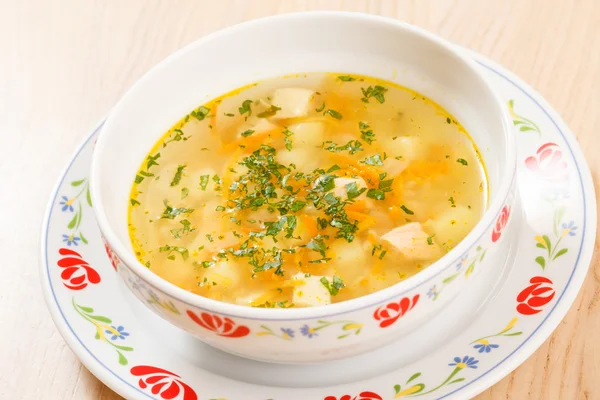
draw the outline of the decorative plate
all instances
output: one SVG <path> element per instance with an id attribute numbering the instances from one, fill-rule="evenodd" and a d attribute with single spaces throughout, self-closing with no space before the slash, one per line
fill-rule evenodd
<path id="1" fill-rule="evenodd" d="M 596 204 L 591 175 L 575 139 L 557 113 L 527 85 L 511 73 L 476 54 L 469 52 L 506 103 L 511 113 L 518 136 L 518 188 L 521 204 L 513 210 L 520 226 L 515 230 L 511 255 L 504 268 L 461 294 L 440 315 L 418 330 L 392 344 L 368 354 L 318 365 L 275 365 L 243 359 L 215 350 L 162 320 L 133 299 L 114 271 L 95 222 L 89 190 L 88 173 L 95 140 L 100 124 L 77 151 L 62 175 L 51 197 L 44 221 L 41 244 L 41 277 L 48 308 L 62 336 L 87 368 L 114 391 L 129 399 L 232 400 L 384 400 L 400 398 L 470 398 L 494 384 L 513 370 L 535 351 L 552 332 L 571 306 L 586 275 L 593 251 L 595 238 Z M 321 329 L 339 329 L 340 336 L 360 334 L 362 321 L 337 321 L 333 318 L 314 327 L 304 326 L 265 333 L 279 336 L 285 340 L 318 340 Z M 439 285 L 430 288 L 424 301 L 433 301 L 445 287 L 469 274 L 469 261 L 457 265 L 456 270 Z M 146 300 L 150 305 L 168 310 L 172 305 L 160 303 L 149 291 Z"/>

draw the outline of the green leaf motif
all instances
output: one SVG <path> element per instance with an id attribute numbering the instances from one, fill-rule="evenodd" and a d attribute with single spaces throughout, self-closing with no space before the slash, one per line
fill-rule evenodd
<path id="1" fill-rule="evenodd" d="M 74 188 L 75 187 L 80 186 L 84 181 L 85 183 L 85 179 L 80 179 L 82 180 L 72 181 L 71 184 Z"/>
<path id="2" fill-rule="evenodd" d="M 568 249 L 566 248 L 562 248 L 564 249 L 559 250 L 553 258 L 553 260 L 554 260 L 559 257 L 567 253 L 568 251 Z"/>
<path id="3" fill-rule="evenodd" d="M 128 364 L 128 360 L 127 359 L 121 352 L 117 351 L 119 357 L 119 361 L 118 359 L 120 365 L 124 365 L 124 366 Z"/>
<path id="4" fill-rule="evenodd" d="M 97 321 L 109 324 L 112 323 L 112 320 L 108 318 L 101 316 L 92 315 L 88 315 L 88 317 Z"/>
<path id="5" fill-rule="evenodd" d="M 401 385 L 397 384 L 395 385 L 394 386 L 395 394 L 398 394 L 399 393 L 401 389 Z"/>
<path id="6" fill-rule="evenodd" d="M 88 244 L 88 241 L 80 231 L 79 236 L 80 238 L 84 244 Z"/>
<path id="7" fill-rule="evenodd" d="M 67 227 L 69 228 L 67 229 L 72 229 L 76 226 L 78 219 L 78 215 L 79 213 L 77 212 L 69 223 Z"/>
<path id="8" fill-rule="evenodd" d="M 544 269 L 545 269 L 546 263 L 545 258 L 541 256 L 539 256 L 535 258 L 535 261 Z"/>
<path id="9" fill-rule="evenodd" d="M 422 373 L 418 372 L 416 373 L 410 377 L 406 383 L 408 384 L 409 383 L 415 379 L 416 379 L 422 375 L 420 374 Z"/>
<path id="10" fill-rule="evenodd" d="M 452 275 L 446 278 L 441 282 L 444 283 L 444 284 L 452 282 L 458 275 L 459 274 L 456 274 Z"/>
<path id="11" fill-rule="evenodd" d="M 501 336 L 517 336 L 522 334 L 522 332 L 520 331 L 518 332 L 516 332 L 508 334 L 504 334 Z"/>
<path id="12" fill-rule="evenodd" d="M 548 251 L 551 252 L 552 248 L 551 242 L 548 236 L 546 235 L 541 236 L 546 244 Z"/>
<path id="13" fill-rule="evenodd" d="M 94 309 L 90 307 L 80 306 L 78 305 L 77 307 L 83 311 L 87 313 L 93 313 L 94 311 Z"/>
<path id="14" fill-rule="evenodd" d="M 89 206 L 92 207 L 92 203 L 90 191 L 89 186 L 86 191 L 86 199 Z"/>
<path id="15" fill-rule="evenodd" d="M 465 380 L 465 378 L 459 378 L 457 379 L 456 379 L 452 381 L 449 382 L 449 384 L 451 384 L 461 382 Z"/>

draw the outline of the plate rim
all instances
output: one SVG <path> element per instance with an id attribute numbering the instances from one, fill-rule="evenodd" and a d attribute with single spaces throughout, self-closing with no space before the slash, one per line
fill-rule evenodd
<path id="1" fill-rule="evenodd" d="M 457 46 L 464 52 L 479 66 L 494 73 L 518 89 L 534 103 L 547 116 L 558 131 L 567 145 L 578 169 L 584 205 L 583 233 L 590 235 L 582 238 L 580 250 L 564 289 L 554 306 L 540 323 L 520 345 L 489 369 L 464 385 L 439 398 L 453 397 L 459 393 L 470 398 L 491 387 L 517 368 L 535 352 L 550 336 L 571 308 L 589 271 L 593 254 L 596 229 L 596 225 L 588 222 L 597 221 L 596 198 L 590 169 L 574 133 L 569 128 L 560 115 L 538 92 L 507 68 L 469 49 Z M 105 365 L 83 344 L 68 323 L 59 305 L 55 294 L 51 287 L 49 277 L 46 273 L 49 269 L 47 247 L 47 238 L 52 210 L 62 184 L 73 164 L 89 142 L 102 127 L 106 119 L 105 115 L 80 143 L 70 157 L 50 193 L 49 200 L 44 213 L 40 234 L 40 279 L 45 301 L 55 326 L 69 347 L 86 368 L 102 382 L 118 394 L 126 398 L 142 397 L 155 399 L 150 395 L 132 386 L 111 369 Z"/>

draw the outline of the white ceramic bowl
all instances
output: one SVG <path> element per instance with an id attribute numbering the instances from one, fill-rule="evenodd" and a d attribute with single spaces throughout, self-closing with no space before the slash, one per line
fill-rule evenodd
<path id="1" fill-rule="evenodd" d="M 502 235 L 513 205 L 516 152 L 512 123 L 505 108 L 471 61 L 461 56 L 454 46 L 421 29 L 393 20 L 369 15 L 337 12 L 311 12 L 271 17 L 240 24 L 207 36 L 173 54 L 151 70 L 130 89 L 113 109 L 97 141 L 92 163 L 91 184 L 94 207 L 108 252 L 129 289 L 151 309 L 168 321 L 220 349 L 246 357 L 273 362 L 317 362 L 357 354 L 388 343 L 433 317 L 467 285 L 472 284 L 474 275 L 491 271 L 490 264 L 505 259 L 508 245 L 507 234 Z M 459 120 L 475 140 L 487 165 L 491 195 L 490 204 L 482 219 L 465 239 L 444 257 L 417 275 L 384 290 L 353 300 L 316 308 L 282 309 L 254 308 L 214 301 L 185 291 L 162 279 L 138 262 L 132 251 L 127 228 L 127 214 L 129 193 L 137 168 L 153 144 L 186 113 L 209 100 L 231 90 L 265 78 L 310 71 L 343 72 L 376 76 L 411 88 L 435 100 Z M 459 262 L 469 262 L 467 274 L 446 279 Z"/>

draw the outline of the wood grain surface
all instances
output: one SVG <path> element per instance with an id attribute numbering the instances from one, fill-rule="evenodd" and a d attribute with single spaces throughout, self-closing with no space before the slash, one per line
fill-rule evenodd
<path id="1" fill-rule="evenodd" d="M 50 191 L 75 148 L 132 83 L 166 55 L 208 33 L 242 21 L 278 13 L 322 9 L 351 10 L 383 15 L 412 23 L 480 53 L 510 69 L 539 91 L 559 112 L 576 135 L 597 180 L 600 167 L 600 0 L 487 0 L 391 1 L 227 0 L 220 1 L 178 0 L 88 0 L 36 1 L 0 0 L 0 272 L 0 399 L 119 399 L 83 367 L 58 333 L 46 309 L 38 278 L 38 251 L 41 220 Z M 477 399 L 600 399 L 600 304 L 600 266 L 596 256 L 581 293 L 558 329 L 532 357 L 502 381 L 480 395 Z"/>

